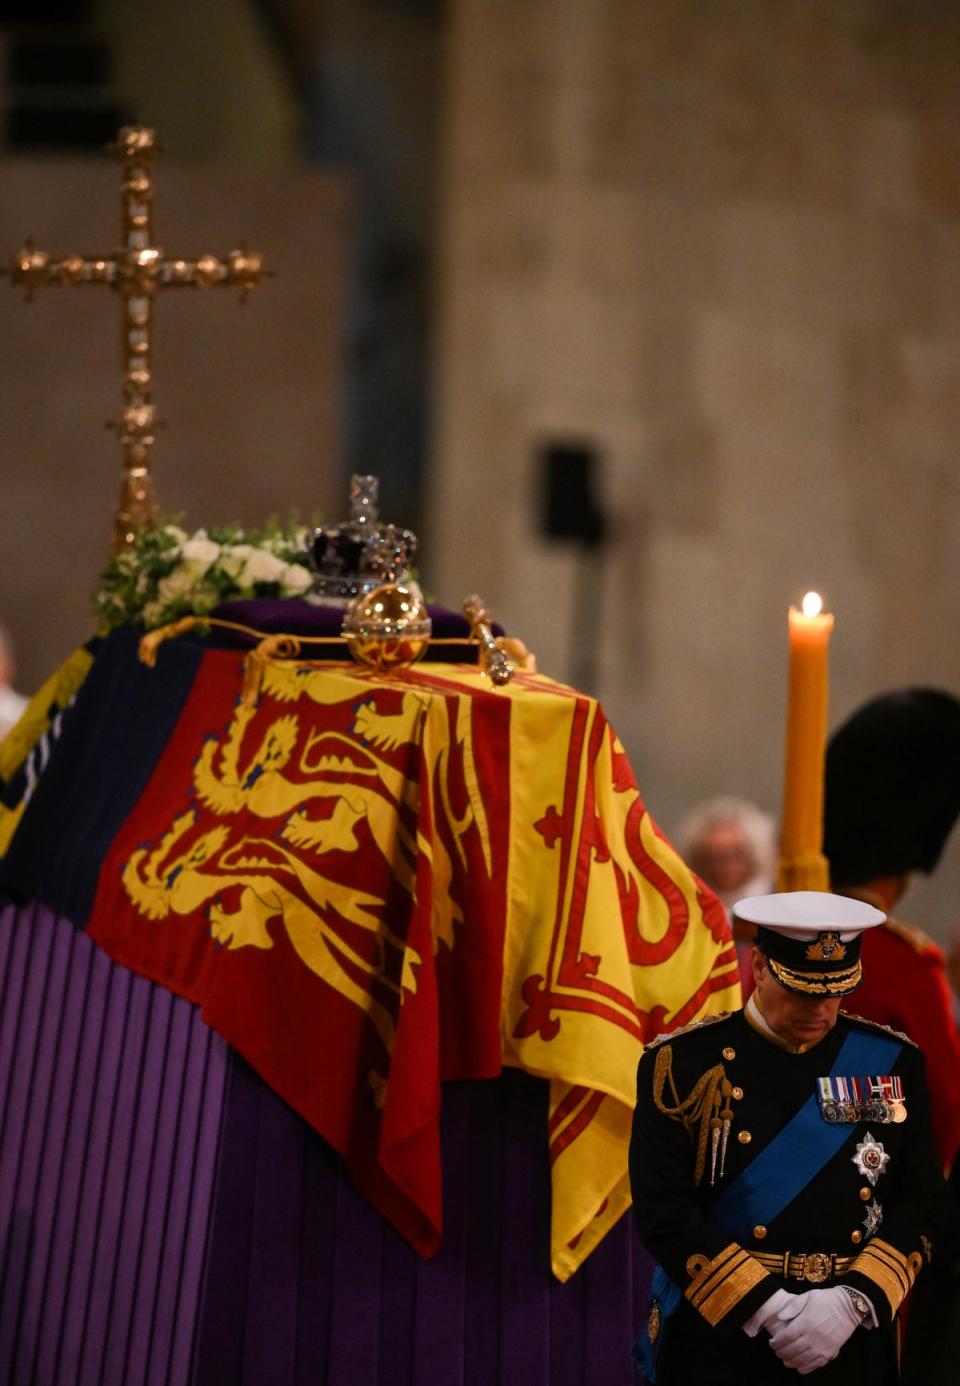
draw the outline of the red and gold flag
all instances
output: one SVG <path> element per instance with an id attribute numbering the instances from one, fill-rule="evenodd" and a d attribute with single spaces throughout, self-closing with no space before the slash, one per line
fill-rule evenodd
<path id="1" fill-rule="evenodd" d="M 524 676 L 511 723 L 511 768 L 514 791 L 511 825 L 510 895 L 503 984 L 504 1060 L 551 1079 L 550 1151 L 552 1174 L 552 1265 L 559 1278 L 566 1279 L 630 1205 L 627 1159 L 638 1060 L 646 1040 L 704 1014 L 739 1005 L 740 993 L 735 954 L 723 909 L 665 840 L 644 806 L 624 751 L 596 701 L 544 680 Z"/>
<path id="2" fill-rule="evenodd" d="M 353 666 L 271 665 L 256 708 L 239 702 L 240 655 L 216 650 L 205 656 L 171 740 L 104 862 L 88 931 L 111 956 L 201 1005 L 203 1016 L 344 1156 L 358 1185 L 424 1254 L 437 1250 L 442 1226 L 438 1113 L 442 1077 L 488 1077 L 500 1070 L 498 1034 L 508 819 L 488 816 L 508 757 L 509 705 L 489 694 L 424 674 L 385 681 Z"/>
<path id="3" fill-rule="evenodd" d="M 723 912 L 659 834 L 642 802 L 625 755 L 596 702 L 548 679 L 519 673 L 502 689 L 466 666 L 426 665 L 382 677 L 353 665 L 269 662 L 256 707 L 241 701 L 241 654 L 208 649 L 154 770 L 103 861 L 88 931 L 112 957 L 199 1004 L 206 1019 L 342 1154 L 358 1186 L 424 1255 L 437 1250 L 442 1236 L 439 1113 L 443 1080 L 494 1077 L 507 1062 L 549 1079 L 554 1271 L 566 1279 L 628 1205 L 627 1152 L 635 1070 L 645 1039 L 739 998 L 736 962 Z"/>

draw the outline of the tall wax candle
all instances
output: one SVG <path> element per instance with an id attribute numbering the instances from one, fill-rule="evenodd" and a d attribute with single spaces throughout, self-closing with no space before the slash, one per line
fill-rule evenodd
<path id="1" fill-rule="evenodd" d="M 828 700 L 828 644 L 834 616 L 823 612 L 820 596 L 812 591 L 804 597 L 801 611 L 791 606 L 788 619 L 789 643 L 789 667 L 784 794 L 778 886 L 779 890 L 827 890 L 829 885 L 828 865 L 822 853 L 823 827 L 823 792 Z"/>

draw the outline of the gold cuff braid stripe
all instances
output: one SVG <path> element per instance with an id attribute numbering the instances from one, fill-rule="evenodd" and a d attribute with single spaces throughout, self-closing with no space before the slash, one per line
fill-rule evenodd
<path id="1" fill-rule="evenodd" d="M 874 1252 L 878 1257 L 883 1259 L 899 1276 L 903 1284 L 905 1293 L 910 1289 L 915 1278 L 915 1272 L 911 1267 L 909 1257 L 891 1244 L 879 1238 L 874 1238 L 866 1250 Z"/>
<path id="2" fill-rule="evenodd" d="M 767 1271 L 750 1255 L 734 1242 L 723 1250 L 693 1281 L 685 1292 L 686 1296 L 708 1322 L 714 1327 L 756 1284 L 768 1277 Z"/>
<path id="3" fill-rule="evenodd" d="M 767 964 L 776 979 L 790 989 L 806 993 L 821 994 L 844 993 L 855 988 L 860 983 L 862 972 L 859 960 L 853 968 L 840 972 L 797 972 L 777 960 L 768 958 Z"/>
<path id="4" fill-rule="evenodd" d="M 891 1312 L 895 1314 L 911 1286 L 916 1275 L 909 1265 L 908 1258 L 895 1247 L 879 1239 L 875 1239 L 853 1262 L 849 1269 L 861 1273 L 878 1285 L 890 1304 Z"/>
<path id="5" fill-rule="evenodd" d="M 693 1278 L 685 1293 L 695 1306 L 708 1291 L 718 1275 L 725 1273 L 732 1260 L 743 1253 L 742 1248 L 736 1243 L 731 1243 L 722 1251 L 705 1265 Z"/>

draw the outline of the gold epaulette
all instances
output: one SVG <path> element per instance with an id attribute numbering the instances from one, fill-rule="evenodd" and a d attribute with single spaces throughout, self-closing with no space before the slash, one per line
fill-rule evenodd
<path id="1" fill-rule="evenodd" d="M 917 953 L 926 953 L 930 952 L 942 955 L 942 950 L 933 938 L 918 927 L 896 919 L 888 918 L 883 927 L 912 947 Z"/>
<path id="2" fill-rule="evenodd" d="M 857 1022 L 871 1029 L 885 1033 L 909 1044 L 913 1047 L 919 1048 L 915 1040 L 905 1033 L 897 1030 L 892 1027 L 858 1015 L 842 1011 L 841 1013 L 848 1020 Z"/>
<path id="3" fill-rule="evenodd" d="M 733 1013 L 729 1011 L 723 1011 L 718 1013 L 706 1015 L 672 1031 L 661 1033 L 646 1043 L 645 1049 L 649 1050 L 667 1041 L 672 1041 L 677 1038 L 727 1018 Z"/>

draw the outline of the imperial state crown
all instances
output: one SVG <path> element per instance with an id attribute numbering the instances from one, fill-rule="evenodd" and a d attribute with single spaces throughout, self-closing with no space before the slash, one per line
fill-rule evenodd
<path id="1" fill-rule="evenodd" d="M 341 606 L 385 583 L 403 582 L 409 579 L 409 566 L 417 547 L 416 536 L 408 529 L 380 522 L 378 516 L 378 480 L 377 476 L 354 474 L 351 479 L 349 519 L 340 523 L 316 527 L 308 541 L 309 562 L 315 574 L 314 601 L 324 605 Z"/>

